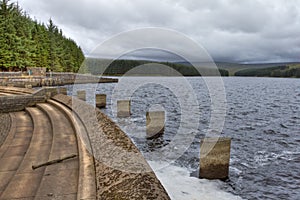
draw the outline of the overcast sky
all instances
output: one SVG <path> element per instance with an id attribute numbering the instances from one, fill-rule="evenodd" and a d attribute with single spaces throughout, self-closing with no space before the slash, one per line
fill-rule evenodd
<path id="1" fill-rule="evenodd" d="M 19 0 L 20 6 L 31 16 L 42 22 L 47 22 L 50 16 L 56 25 L 63 30 L 65 35 L 75 40 L 82 48 L 87 55 L 98 45 L 111 37 L 124 31 L 128 31 L 133 29 L 147 27 L 159 27 L 173 29 L 184 34 L 203 46 L 214 59 L 216 61 L 241 62 L 279 62 L 300 61 L 300 1 L 296 0 Z"/>

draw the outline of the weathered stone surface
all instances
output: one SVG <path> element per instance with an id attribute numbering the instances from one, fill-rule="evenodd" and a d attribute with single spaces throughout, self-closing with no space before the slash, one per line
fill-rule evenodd
<path id="1" fill-rule="evenodd" d="M 129 117 L 131 114 L 131 101 L 129 100 L 118 100 L 117 103 L 117 116 L 120 117 Z"/>
<path id="2" fill-rule="evenodd" d="M 10 87 L 2 90 L 8 93 L 11 92 L 14 94 L 17 93 L 20 95 L 4 96 L 0 96 L 0 113 L 15 112 L 21 111 L 25 109 L 25 107 L 35 106 L 38 103 L 42 103 L 46 102 L 47 98 L 50 98 L 55 95 L 59 93 L 58 88 L 52 87 L 45 87 L 33 92 L 32 90 L 21 88 L 17 88 L 13 90 Z M 29 94 L 30 90 L 32 93 L 33 94 Z M 3 87 L 0 87 L 0 92 L 2 88 Z"/>
<path id="3" fill-rule="evenodd" d="M 26 83 L 25 88 L 32 89 L 32 85 L 31 84 L 27 84 Z"/>
<path id="4" fill-rule="evenodd" d="M 0 147 L 6 138 L 9 132 L 11 125 L 11 119 L 9 114 L 1 113 L 0 114 L 0 128 L 1 126 L 0 131 Z"/>
<path id="5" fill-rule="evenodd" d="M 87 129 L 91 143 L 95 159 L 96 166 L 97 188 L 97 199 L 170 199 L 167 193 L 142 155 L 136 147 L 122 130 L 110 119 L 98 109 L 96 109 L 75 98 L 68 97 L 64 95 L 55 95 L 54 99 L 72 108 L 80 117 Z"/>
<path id="6" fill-rule="evenodd" d="M 96 94 L 96 107 L 101 108 L 105 108 L 106 106 L 106 102 L 107 98 L 106 94 Z"/>
<path id="7" fill-rule="evenodd" d="M 16 174 L 12 179 L 1 196 L 1 199 L 16 199 L 33 198 L 38 188 L 39 184 L 32 184 L 35 183 L 39 183 L 40 179 L 41 179 L 42 175 L 41 173 L 26 173 L 22 174 Z"/>
<path id="8" fill-rule="evenodd" d="M 60 88 L 59 89 L 59 93 L 62 94 L 67 95 L 67 88 L 62 87 Z"/>
<path id="9" fill-rule="evenodd" d="M 16 96 L 1 96 L 0 99 L 0 113 L 15 112 L 21 111 L 25 109 L 26 106 L 33 106 L 37 103 L 42 103 L 46 101 L 46 100 L 45 96 L 24 95 L 18 95 Z"/>
<path id="10" fill-rule="evenodd" d="M 163 111 L 155 111 L 151 112 L 147 112 L 146 115 L 146 130 L 147 138 L 150 139 L 157 137 L 162 134 L 163 134 L 165 126 L 165 112 Z"/>
<path id="11" fill-rule="evenodd" d="M 229 138 L 205 138 L 205 139 L 201 141 L 200 154 L 200 172 L 199 174 L 200 178 L 213 179 L 227 179 L 229 170 L 230 153 L 231 139 Z"/>

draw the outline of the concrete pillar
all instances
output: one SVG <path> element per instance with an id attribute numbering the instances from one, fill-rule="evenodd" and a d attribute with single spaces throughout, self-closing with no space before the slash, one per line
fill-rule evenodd
<path id="1" fill-rule="evenodd" d="M 131 101 L 129 100 L 121 100 L 117 101 L 117 116 L 120 117 L 129 117 L 131 114 Z"/>
<path id="2" fill-rule="evenodd" d="M 86 101 L 86 91 L 77 91 L 77 98 L 81 100 Z"/>
<path id="3" fill-rule="evenodd" d="M 202 139 L 200 146 L 200 167 L 199 178 L 213 179 L 217 179 L 226 180 L 228 177 L 229 171 L 230 153 L 231 139 L 229 138 L 207 138 L 203 140 Z"/>
<path id="4" fill-rule="evenodd" d="M 67 95 L 67 88 L 62 87 L 59 89 L 59 93 L 62 94 Z"/>
<path id="5" fill-rule="evenodd" d="M 146 130 L 147 138 L 150 139 L 157 137 L 164 133 L 165 123 L 165 112 L 163 111 L 154 111 L 152 112 L 147 112 L 146 115 Z"/>
<path id="6" fill-rule="evenodd" d="M 47 92 L 45 93 L 46 99 L 49 99 L 53 96 L 51 92 Z"/>
<path id="7" fill-rule="evenodd" d="M 106 98 L 107 98 L 106 94 L 96 94 L 96 107 L 101 108 L 105 108 L 106 106 Z"/>

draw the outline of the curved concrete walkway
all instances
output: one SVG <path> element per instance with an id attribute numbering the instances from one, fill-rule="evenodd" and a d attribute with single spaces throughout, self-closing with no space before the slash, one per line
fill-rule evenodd
<path id="1" fill-rule="evenodd" d="M 11 129 L 4 143 L 0 148 L 0 199 L 74 199 L 96 199 L 95 179 L 93 174 L 89 175 L 84 175 L 85 169 L 94 165 L 93 160 L 83 156 L 83 148 L 80 147 L 74 126 L 75 121 L 70 121 L 71 117 L 62 111 L 63 107 L 57 107 L 51 104 L 38 104 L 37 107 L 26 108 L 26 112 L 11 113 L 12 122 Z M 62 158 L 71 155 L 76 155 L 76 157 L 68 160 L 51 165 L 38 168 L 34 170 L 31 166 L 45 163 L 54 160 Z M 86 179 L 90 180 L 89 183 Z"/>

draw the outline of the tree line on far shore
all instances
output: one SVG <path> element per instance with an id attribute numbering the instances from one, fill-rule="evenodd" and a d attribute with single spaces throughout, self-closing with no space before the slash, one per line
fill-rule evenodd
<path id="1" fill-rule="evenodd" d="M 204 63 L 202 67 L 198 67 L 198 70 L 190 64 L 187 63 L 183 64 L 179 63 L 150 61 L 136 60 L 114 60 L 114 61 L 102 59 L 92 58 L 88 57 L 85 61 L 83 65 L 86 71 L 86 72 L 94 74 L 113 75 L 122 75 L 129 72 L 130 75 L 165 75 L 174 76 L 178 75 L 189 76 L 214 76 L 218 75 L 225 76 L 230 76 L 228 69 L 223 69 L 219 67 L 215 70 L 207 64 L 207 67 Z M 285 64 L 285 65 L 278 63 L 278 66 L 266 67 L 260 66 L 256 67 L 241 65 L 239 70 L 233 74 L 233 76 L 256 77 L 289 77 L 300 78 L 300 64 Z M 163 67 L 159 67 L 162 65 L 168 66 L 170 68 Z M 139 69 L 134 68 L 141 66 L 145 65 Z"/>
<path id="2" fill-rule="evenodd" d="M 84 59 L 84 55 L 80 47 L 71 39 L 64 36 L 62 30 L 55 25 L 51 19 L 49 21 L 47 25 L 44 24 L 32 19 L 15 3 L 11 3 L 10 0 L 0 0 L 0 71 L 24 71 L 28 67 L 44 67 L 49 70 L 61 72 L 77 72 L 81 65 Z"/>
<path id="3" fill-rule="evenodd" d="M 269 67 L 265 68 L 250 68 L 241 70 L 235 73 L 235 76 L 241 76 L 260 77 L 291 77 L 300 78 L 300 66 L 295 65 L 295 66 L 282 65 L 282 66 Z"/>
<path id="4" fill-rule="evenodd" d="M 194 67 L 190 65 L 181 64 L 169 62 L 150 61 L 138 60 L 126 60 L 122 59 L 118 60 L 111 60 L 92 58 L 87 58 L 82 66 L 82 72 L 89 73 L 97 75 L 101 74 L 102 75 L 122 75 L 127 73 L 127 75 L 141 75 L 143 76 L 152 75 L 181 76 L 219 76 L 217 75 L 225 76 L 229 76 L 229 71 L 222 69 L 216 69 L 218 68 L 213 69 L 208 67 L 198 67 L 198 70 Z"/>

